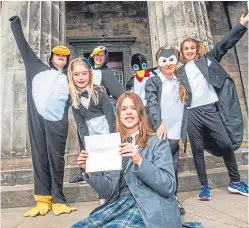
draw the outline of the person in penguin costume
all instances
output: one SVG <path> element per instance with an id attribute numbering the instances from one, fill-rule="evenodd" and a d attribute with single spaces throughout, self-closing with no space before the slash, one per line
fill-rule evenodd
<path id="1" fill-rule="evenodd" d="M 70 213 L 77 209 L 66 205 L 66 200 L 62 190 L 63 188 L 64 166 L 65 163 L 64 158 L 66 142 L 68 131 L 68 118 L 69 98 L 68 83 L 66 73 L 66 69 L 69 62 L 70 50 L 64 46 L 58 46 L 52 49 L 51 55 L 48 66 L 39 59 L 28 44 L 24 36 L 21 24 L 21 20 L 18 16 L 14 16 L 9 19 L 11 23 L 11 28 L 24 63 L 26 72 L 27 99 L 28 119 L 28 126 L 32 155 L 32 159 L 34 174 L 34 198 L 37 205 L 24 214 L 25 217 L 34 217 L 38 215 L 46 215 L 52 208 L 54 215 L 59 215 L 65 213 Z"/>
<path id="2" fill-rule="evenodd" d="M 95 48 L 91 54 L 88 59 L 90 63 L 93 67 L 94 75 L 94 84 L 103 86 L 106 90 L 108 95 L 113 97 L 113 98 L 117 100 L 121 94 L 125 92 L 123 86 L 118 80 L 116 76 L 113 73 L 108 67 L 107 65 L 108 59 L 108 52 L 104 46 L 98 46 L 100 47 Z"/>
<path id="3" fill-rule="evenodd" d="M 131 65 L 132 69 L 136 72 L 130 79 L 127 83 L 126 86 L 126 91 L 131 91 L 139 95 L 142 100 L 145 107 L 146 107 L 145 92 L 145 85 L 147 80 L 152 76 L 154 76 L 153 71 L 151 71 L 147 70 L 147 60 L 145 56 L 143 54 L 137 53 L 138 54 L 134 54 L 131 58 Z M 146 111 L 147 113 L 147 108 Z"/>

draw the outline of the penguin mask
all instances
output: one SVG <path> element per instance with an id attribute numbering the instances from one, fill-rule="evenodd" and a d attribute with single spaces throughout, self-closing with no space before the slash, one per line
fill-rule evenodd
<path id="1" fill-rule="evenodd" d="M 131 67 L 132 67 L 135 72 L 136 70 L 136 75 L 141 78 L 144 78 L 142 77 L 146 76 L 147 60 L 145 56 L 141 54 L 137 53 L 138 54 L 134 54 L 131 59 Z"/>
<path id="2" fill-rule="evenodd" d="M 179 61 L 179 55 L 177 55 L 175 51 L 172 49 L 164 49 L 159 53 L 158 58 L 157 62 L 160 67 L 166 67 L 164 66 L 171 67 L 172 65 L 176 65 Z"/>

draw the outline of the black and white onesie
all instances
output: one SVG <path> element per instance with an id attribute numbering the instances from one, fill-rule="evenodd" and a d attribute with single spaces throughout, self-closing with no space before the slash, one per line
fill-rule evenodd
<path id="1" fill-rule="evenodd" d="M 64 158 L 66 142 L 68 131 L 68 119 L 69 97 L 67 77 L 65 73 L 44 64 L 35 54 L 27 42 L 24 36 L 19 17 L 15 16 L 15 17 L 10 18 L 12 31 L 25 65 L 26 72 L 28 120 L 28 125 L 32 154 L 32 158 L 34 174 L 34 195 L 48 196 L 52 195 L 54 203 L 65 203 L 65 197 L 62 191 L 63 186 L 64 168 Z"/>

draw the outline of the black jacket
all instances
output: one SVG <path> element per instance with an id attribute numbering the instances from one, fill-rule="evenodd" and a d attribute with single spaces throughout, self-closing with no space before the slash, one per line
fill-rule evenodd
<path id="1" fill-rule="evenodd" d="M 246 27 L 239 23 L 230 31 L 226 34 L 220 42 L 216 44 L 214 48 L 204 57 L 199 58 L 195 63 L 196 65 L 210 84 L 214 87 L 219 99 L 217 106 L 218 111 L 228 133 L 230 139 L 232 143 L 234 150 L 238 149 L 242 143 L 244 130 L 242 114 L 240 105 L 236 90 L 236 88 L 233 79 L 229 75 L 222 67 L 219 63 L 221 59 L 227 52 L 230 49 L 238 42 L 247 30 Z M 187 104 L 188 108 L 191 104 L 192 100 L 192 92 L 188 80 L 185 69 L 185 64 L 178 69 L 178 74 L 182 83 L 187 90 L 189 98 Z M 208 149 L 210 148 L 206 139 L 205 141 L 206 147 L 204 148 Z M 208 60 L 212 63 L 208 64 Z"/>

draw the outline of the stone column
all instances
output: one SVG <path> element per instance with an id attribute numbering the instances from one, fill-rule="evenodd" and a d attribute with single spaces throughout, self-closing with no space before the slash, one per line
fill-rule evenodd
<path id="1" fill-rule="evenodd" d="M 205 2 L 201 1 L 193 2 L 195 1 L 148 1 L 148 13 L 150 25 L 151 42 L 152 50 L 153 62 L 155 66 L 155 55 L 157 51 L 160 47 L 165 45 L 167 46 L 176 45 L 178 46 L 182 40 L 188 37 L 195 38 L 202 41 L 205 45 L 209 46 L 213 45 L 212 35 L 210 30 L 209 21 L 207 15 Z"/>
<path id="2" fill-rule="evenodd" d="M 14 2 L 2 1 L 1 26 L 1 109 L 1 116 L 0 116 L 2 123 L 0 127 L 2 134 L 0 141 L 1 141 L 1 156 L 23 156 L 29 154 L 29 144 L 27 128 L 27 113 L 25 72 L 24 65 L 18 50 L 12 33 L 10 27 L 10 23 L 8 20 L 11 16 L 18 15 L 21 19 L 24 33 L 28 42 L 36 54 L 45 62 L 47 62 L 50 55 L 51 49 L 53 47 L 60 44 L 65 44 L 65 3 L 57 1 L 50 2 L 48 1 L 26 1 Z"/>

